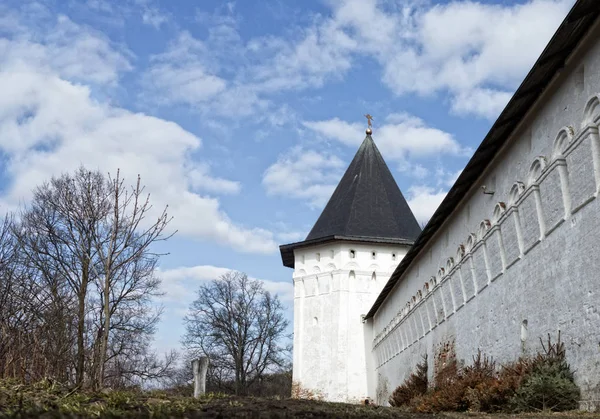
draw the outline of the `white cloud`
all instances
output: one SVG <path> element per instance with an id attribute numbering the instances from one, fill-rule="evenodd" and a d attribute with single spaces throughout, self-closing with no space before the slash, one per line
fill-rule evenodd
<path id="1" fill-rule="evenodd" d="M 35 32 L 30 31 L 21 25 L 19 16 L 11 14 L 12 26 L 4 26 L 10 37 L 0 38 L 0 68 L 4 71 L 12 70 L 17 71 L 27 71 L 30 66 L 35 66 L 36 71 L 51 74 L 58 74 L 62 77 L 81 82 L 114 85 L 117 81 L 120 73 L 133 69 L 128 59 L 131 54 L 127 51 L 119 51 L 115 49 L 107 37 L 87 27 L 79 25 L 73 22 L 66 16 L 59 16 L 48 23 L 44 21 L 43 30 Z"/>
<path id="2" fill-rule="evenodd" d="M 508 92 L 485 88 L 475 88 L 475 89 L 457 93 L 452 100 L 452 110 L 458 114 L 476 114 L 491 119 L 499 115 L 510 99 L 513 94 Z"/>
<path id="3" fill-rule="evenodd" d="M 415 158 L 443 153 L 453 155 L 468 155 L 471 151 L 463 147 L 454 139 L 452 135 L 441 130 L 427 126 L 424 121 L 419 118 L 405 114 L 393 114 L 384 119 L 388 122 L 376 127 L 373 135 L 378 147 L 386 158 L 404 161 L 410 158 Z M 364 127 L 356 123 L 352 124 L 335 118 L 330 120 L 304 122 L 304 126 L 328 138 L 333 139 L 345 144 L 355 146 L 359 144 L 365 136 L 361 132 Z"/>
<path id="4" fill-rule="evenodd" d="M 357 123 L 349 123 L 336 117 L 332 119 L 319 121 L 307 121 L 303 122 L 304 126 L 326 137 L 340 142 L 346 145 L 353 146 L 359 145 L 364 137 L 363 130 L 365 126 Z"/>
<path id="5" fill-rule="evenodd" d="M 271 230 L 275 230 L 275 235 L 279 243 L 289 243 L 301 241 L 308 235 L 308 231 L 299 230 L 297 225 L 293 227 L 286 223 L 282 221 L 277 221 L 273 223 L 273 229 Z M 279 213 L 274 214 L 278 218 L 286 216 L 284 213 Z"/>
<path id="6" fill-rule="evenodd" d="M 181 103 L 196 106 L 213 98 L 227 88 L 227 82 L 209 71 L 202 57 L 208 55 L 208 49 L 204 43 L 194 39 L 189 33 L 184 32 L 179 37 L 169 48 L 165 53 L 157 55 L 152 58 L 152 65 L 142 78 L 142 83 L 154 100 L 161 104 Z"/>
<path id="7" fill-rule="evenodd" d="M 454 1 L 446 4 L 431 6 L 430 2 L 407 1 L 396 4 L 374 0 L 327 1 L 332 10 L 329 15 L 315 14 L 305 27 L 290 27 L 284 36 L 266 35 L 243 41 L 237 28 L 238 19 L 231 12 L 203 18 L 209 34 L 205 40 L 187 39 L 190 44 L 201 43 L 203 48 L 190 48 L 176 60 L 157 60 L 145 79 L 156 79 L 156 84 L 146 83 L 153 96 L 164 96 L 171 101 L 195 106 L 212 95 L 233 104 L 231 89 L 243 92 L 246 103 L 250 99 L 250 106 L 237 107 L 227 113 L 227 106 L 214 105 L 223 115 L 247 116 L 276 107 L 270 100 L 285 91 L 318 88 L 328 82 L 341 80 L 360 58 L 366 58 L 380 69 L 382 82 L 398 95 L 415 93 L 429 97 L 439 93 L 450 94 L 447 102 L 454 113 L 475 115 L 490 118 L 497 115 L 518 83 L 533 63 L 574 0 L 531 0 L 524 4 L 504 5 L 484 4 L 472 1 Z M 190 95 L 182 94 L 189 83 Z M 181 40 L 190 34 L 183 33 L 177 42 Z M 173 56 L 168 50 L 165 57 Z"/>
<path id="8" fill-rule="evenodd" d="M 411 186 L 408 191 L 408 203 L 419 224 L 426 224 L 448 192 L 441 189 L 436 189 L 426 186 Z"/>
<path id="9" fill-rule="evenodd" d="M 251 115 L 268 108 L 268 102 L 260 97 L 255 87 L 250 84 L 240 83 L 230 77 L 221 77 L 218 72 L 230 72 L 232 63 L 227 62 L 234 56 L 243 52 L 237 44 L 237 34 L 234 28 L 223 24 L 211 30 L 211 35 L 207 42 L 200 41 L 187 32 L 182 32 L 176 40 L 171 43 L 165 52 L 152 57 L 150 66 L 143 74 L 141 79 L 144 90 L 141 96 L 144 101 L 163 106 L 183 104 L 211 117 L 223 116 L 237 118 Z"/>
<path id="10" fill-rule="evenodd" d="M 237 194 L 241 190 L 241 186 L 240 182 L 214 177 L 210 174 L 210 168 L 208 164 L 200 163 L 193 163 L 187 171 L 187 175 L 190 180 L 190 185 L 192 188 L 207 192 L 218 194 Z"/>
<path id="11" fill-rule="evenodd" d="M 444 91 L 450 91 L 452 111 L 461 114 L 472 114 L 491 118 L 495 117 L 506 103 L 510 94 L 535 61 L 572 4 L 573 0 L 531 0 L 524 4 L 506 5 L 495 5 L 469 1 L 457 1 L 428 8 L 419 6 L 409 11 L 410 20 L 404 22 L 406 27 L 412 28 L 413 34 L 401 36 L 393 53 L 388 56 L 380 56 L 380 61 L 384 67 L 383 81 L 394 91 L 399 94 L 414 92 L 423 95 Z"/>
<path id="12" fill-rule="evenodd" d="M 162 25 L 169 21 L 169 17 L 164 12 L 157 8 L 153 7 L 146 7 L 142 13 L 142 20 L 144 24 L 150 25 L 159 30 Z"/>
<path id="13" fill-rule="evenodd" d="M 157 212 L 167 204 L 174 219 L 171 227 L 179 230 L 181 235 L 204 240 L 211 240 L 244 252 L 268 253 L 277 249 L 272 232 L 258 228 L 247 228 L 232 221 L 223 210 L 218 199 L 196 192 L 235 193 L 240 189 L 239 183 L 211 175 L 208 166 L 191 160 L 191 153 L 201 148 L 201 139 L 172 122 L 99 102 L 92 97 L 92 86 L 114 85 L 120 73 L 130 67 L 124 55 L 114 50 L 105 38 L 64 18 L 60 18 L 47 34 L 42 28 L 33 35 L 14 24 L 11 37 L 0 39 L 0 151 L 6 158 L 3 174 L 8 180 L 0 200 L 4 209 L 13 209 L 30 198 L 32 189 L 52 176 L 73 170 L 81 164 L 91 168 L 114 173 L 118 168 L 128 181 L 133 183 L 138 173 L 152 196 L 153 207 Z M 72 80 L 91 83 L 89 85 L 75 84 Z"/>
<path id="14" fill-rule="evenodd" d="M 283 90 L 300 89 L 310 87 L 320 87 L 328 78 L 339 79 L 351 66 L 350 52 L 356 48 L 357 43 L 343 31 L 331 19 L 326 19 L 302 31 L 300 38 L 292 42 L 278 38 L 269 37 L 252 40 L 248 46 L 250 51 L 263 58 L 262 63 L 251 68 L 252 82 L 260 92 L 277 92 Z"/>
<path id="15" fill-rule="evenodd" d="M 290 197 L 305 200 L 310 207 L 322 207 L 330 197 L 341 177 L 344 166 L 344 162 L 336 156 L 311 150 L 306 150 L 300 147 L 295 147 L 287 153 L 279 157 L 278 161 L 269 167 L 264 173 L 262 183 L 269 195 Z"/>
<path id="16" fill-rule="evenodd" d="M 0 76 L 0 90 L 10 94 L 0 99 L 0 147 L 10 158 L 5 170 L 12 182 L 3 198 L 4 204 L 15 206 L 20 200 L 29 198 L 31 189 L 51 176 L 75 168 L 82 163 L 89 167 L 113 172 L 120 168 L 124 176 L 132 182 L 138 173 L 152 195 L 155 209 L 169 204 L 170 213 L 175 216 L 173 227 L 180 230 L 180 234 L 215 241 L 247 252 L 269 252 L 276 249 L 271 233 L 261 229 L 247 229 L 232 222 L 222 210 L 217 199 L 193 193 L 192 189 L 227 192 L 235 192 L 240 187 L 237 183 L 209 176 L 206 167 L 201 165 L 197 170 L 188 157 L 189 153 L 201 146 L 201 140 L 172 122 L 97 103 L 91 99 L 87 88 L 74 85 L 57 77 L 23 72 L 16 73 L 2 72 Z"/>
<path id="17" fill-rule="evenodd" d="M 398 171 L 402 173 L 403 175 L 410 176 L 416 179 L 421 180 L 425 179 L 426 177 L 430 175 L 430 170 L 425 167 L 421 164 L 417 163 L 413 164 L 407 161 L 401 161 L 398 166 Z"/>
<path id="18" fill-rule="evenodd" d="M 166 303 L 175 303 L 187 307 L 195 297 L 195 292 L 201 283 L 211 281 L 217 279 L 222 275 L 231 271 L 231 269 L 209 265 L 196 265 L 198 266 L 171 268 L 173 269 L 158 270 L 157 274 L 162 281 L 162 289 L 165 294 L 161 299 Z M 269 280 L 259 279 L 262 282 L 265 289 L 273 294 L 277 294 L 282 301 L 288 303 L 293 301 L 293 286 L 291 282 L 278 282 Z M 253 277 L 250 276 L 251 279 L 258 279 Z"/>

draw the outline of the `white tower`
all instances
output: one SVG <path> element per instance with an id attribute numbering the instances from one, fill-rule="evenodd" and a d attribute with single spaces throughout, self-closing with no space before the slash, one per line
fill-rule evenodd
<path id="1" fill-rule="evenodd" d="M 304 241 L 280 246 L 283 264 L 294 269 L 294 337 L 293 380 L 303 388 L 323 396 L 327 401 L 355 402 L 367 397 L 367 365 L 371 339 L 362 322 L 362 316 L 367 313 L 394 270 L 420 232 L 417 222 L 371 137 L 369 128 L 366 137 L 312 230 Z"/>

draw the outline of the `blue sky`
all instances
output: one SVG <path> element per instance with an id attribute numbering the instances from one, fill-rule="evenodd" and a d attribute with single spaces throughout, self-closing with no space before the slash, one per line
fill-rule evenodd
<path id="1" fill-rule="evenodd" d="M 572 5 L 573 0 L 492 1 L 362 0 L 249 1 L 69 0 L 38 2 L 4 0 L 0 6 L 0 210 L 9 211 L 30 200 L 32 188 L 50 177 L 83 165 L 114 173 L 118 168 L 132 183 L 139 172 L 157 210 L 168 204 L 177 235 L 159 249 L 171 253 L 161 260 L 165 311 L 155 342 L 159 350 L 177 348 L 183 328 L 181 320 L 199 284 L 233 268 L 265 281 L 266 288 L 278 293 L 292 311 L 291 270 L 282 267 L 277 245 L 304 239 L 364 137 L 365 112 L 374 115 L 374 138 L 420 223 L 428 219 Z"/>

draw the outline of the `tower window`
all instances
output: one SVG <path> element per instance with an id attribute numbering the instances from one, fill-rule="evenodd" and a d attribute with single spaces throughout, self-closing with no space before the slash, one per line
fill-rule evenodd
<path id="1" fill-rule="evenodd" d="M 356 255 L 355 252 L 355 250 L 350 250 L 349 255 L 351 259 L 354 259 Z"/>
<path id="2" fill-rule="evenodd" d="M 392 260 L 395 261 L 396 261 L 397 257 L 396 253 L 392 253 Z"/>
<path id="3" fill-rule="evenodd" d="M 301 258 L 302 265 L 303 264 L 305 263 L 305 255 L 302 255 Z"/>
<path id="4" fill-rule="evenodd" d="M 334 258 L 334 250 L 331 250 L 330 253 L 331 260 L 332 259 Z"/>
<path id="5" fill-rule="evenodd" d="M 376 252 L 374 251 L 372 251 L 372 259 L 376 259 Z"/>
<path id="6" fill-rule="evenodd" d="M 317 262 L 319 262 L 321 258 L 320 253 L 316 253 L 316 258 Z"/>

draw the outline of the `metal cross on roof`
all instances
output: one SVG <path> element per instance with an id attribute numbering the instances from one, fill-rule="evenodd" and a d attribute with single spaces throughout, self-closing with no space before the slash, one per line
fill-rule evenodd
<path id="1" fill-rule="evenodd" d="M 369 114 L 365 114 L 367 115 L 363 115 L 367 118 L 368 122 L 368 127 L 372 127 L 372 121 L 374 118 Z"/>

